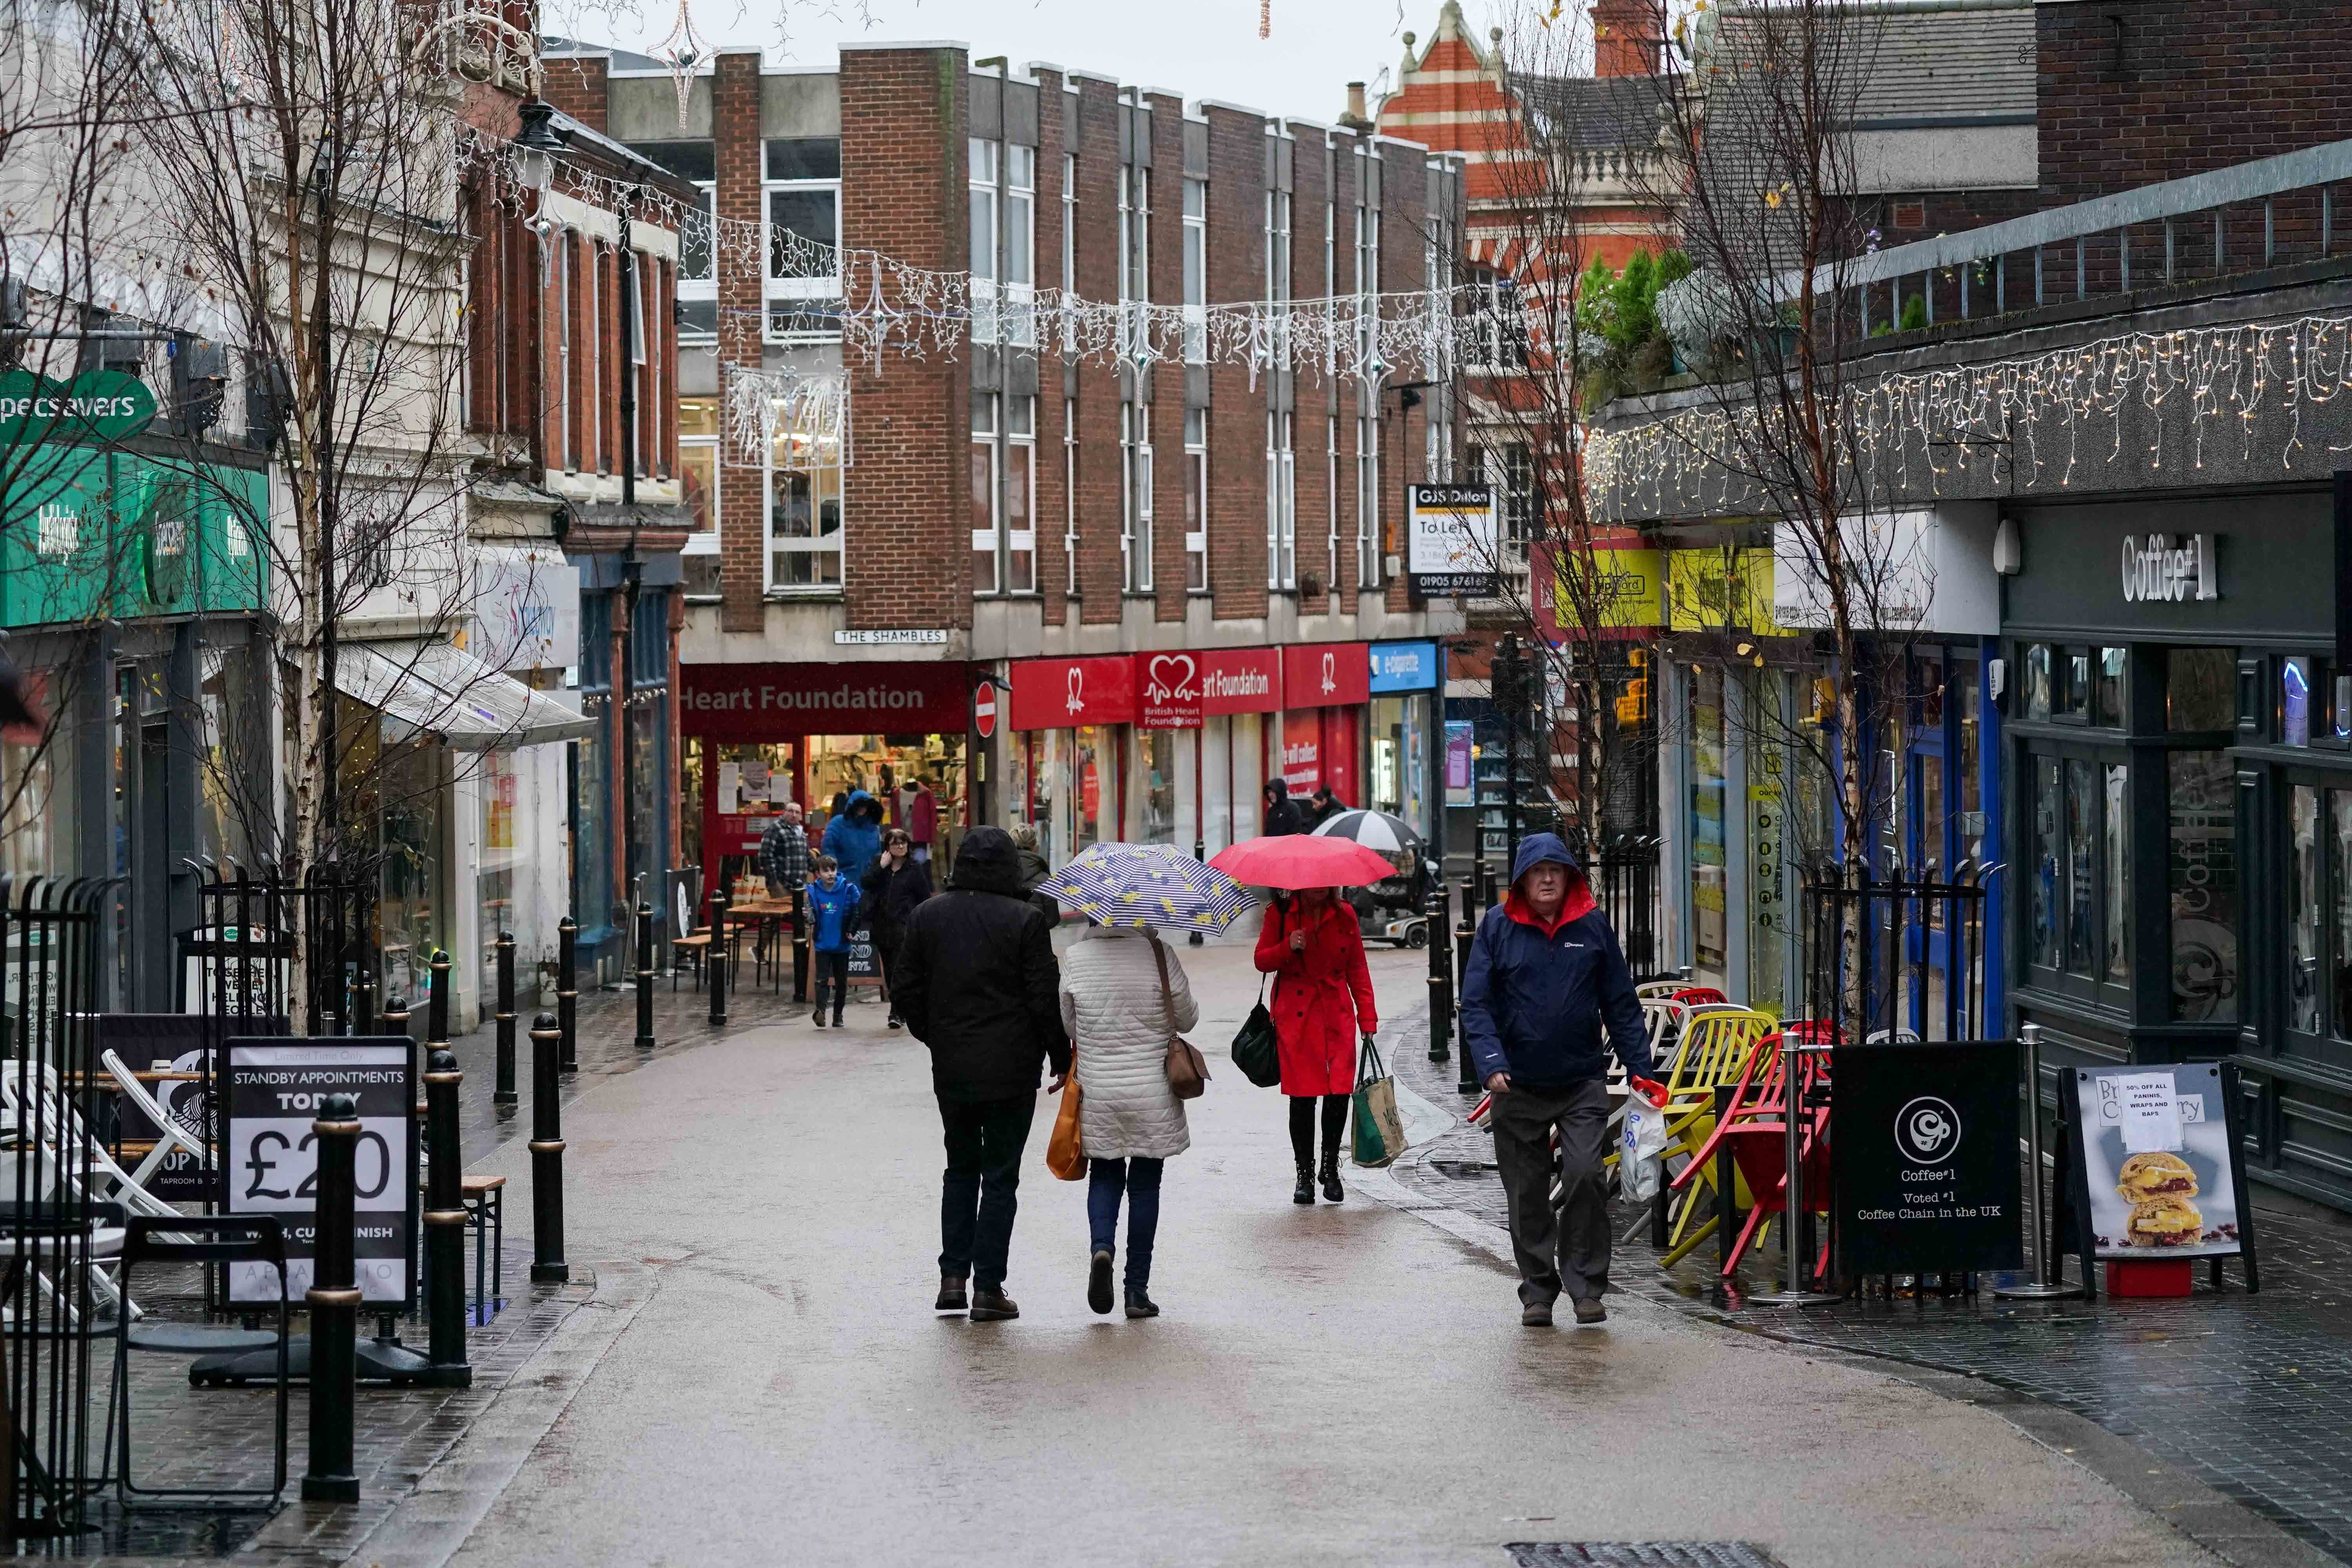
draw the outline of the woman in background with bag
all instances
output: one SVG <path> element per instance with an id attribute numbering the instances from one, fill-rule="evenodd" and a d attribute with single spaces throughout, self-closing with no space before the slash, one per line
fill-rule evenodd
<path id="1" fill-rule="evenodd" d="M 1105 1315 L 1113 1309 L 1112 1275 L 1118 1216 L 1123 1195 L 1129 1211 L 1124 1311 L 1129 1319 L 1156 1317 L 1160 1310 L 1148 1295 L 1164 1161 L 1189 1148 L 1189 1130 L 1178 1089 L 1199 1093 L 1197 1079 L 1184 1086 L 1171 1081 L 1176 1036 L 1198 1023 L 1197 1008 L 1178 956 L 1149 931 L 1095 924 L 1063 956 L 1060 994 L 1061 1016 L 1082 1064 L 1078 1121 L 1087 1168 L 1091 1249 L 1087 1299 L 1093 1311 Z"/>
<path id="2" fill-rule="evenodd" d="M 1255 954 L 1257 970 L 1276 975 L 1271 1006 L 1281 1063 L 1280 1090 L 1289 1099 L 1289 1127 L 1296 1164 L 1295 1204 L 1314 1203 L 1316 1101 L 1320 1099 L 1323 1150 L 1319 1173 L 1323 1197 L 1337 1204 L 1345 1198 L 1339 1173 L 1339 1143 L 1349 1115 L 1360 1040 L 1368 1044 L 1378 1027 L 1376 1007 L 1357 915 L 1330 888 L 1313 888 L 1277 897 L 1266 912 Z"/>

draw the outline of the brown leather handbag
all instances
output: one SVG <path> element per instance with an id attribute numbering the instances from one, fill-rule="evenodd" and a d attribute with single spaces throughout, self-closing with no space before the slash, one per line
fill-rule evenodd
<path id="1" fill-rule="evenodd" d="M 1196 1099 L 1203 1093 L 1210 1075 L 1201 1052 L 1177 1032 L 1165 948 L 1157 937 L 1147 932 L 1158 969 L 1160 992 L 1166 1014 L 1169 1037 L 1164 1066 L 1172 1091 L 1180 1100 Z"/>

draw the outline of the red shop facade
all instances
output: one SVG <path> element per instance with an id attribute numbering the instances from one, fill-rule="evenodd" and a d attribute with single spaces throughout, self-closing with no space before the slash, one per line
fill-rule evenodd
<path id="1" fill-rule="evenodd" d="M 786 802 L 801 803 L 819 837 L 836 799 L 861 788 L 882 801 L 887 822 L 910 821 L 918 782 L 936 795 L 940 849 L 951 853 L 953 839 L 970 821 L 969 730 L 971 721 L 971 669 L 965 662 L 872 662 L 844 663 L 688 664 L 680 666 L 680 725 L 684 746 L 684 798 L 699 801 L 697 865 L 727 861 L 730 871 L 756 870 L 760 839 Z"/>
<path id="2" fill-rule="evenodd" d="M 1022 660 L 1010 666 L 1009 806 L 1013 818 L 1035 825 L 1046 857 L 1056 866 L 1096 841 L 1170 843 L 1209 854 L 1260 831 L 1264 782 L 1280 774 L 1302 796 L 1327 780 L 1350 805 L 1360 802 L 1369 669 L 1368 645 L 1350 643 Z"/>

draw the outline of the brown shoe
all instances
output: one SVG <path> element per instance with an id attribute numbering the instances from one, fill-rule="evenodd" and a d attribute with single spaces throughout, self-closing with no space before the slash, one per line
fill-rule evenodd
<path id="1" fill-rule="evenodd" d="M 941 1275 L 940 1290 L 935 1305 L 935 1311 L 964 1311 L 968 1307 L 966 1289 L 967 1281 L 964 1277 Z"/>
<path id="2" fill-rule="evenodd" d="M 1580 1325 L 1588 1325 L 1604 1322 L 1607 1319 L 1607 1312 L 1601 1298 L 1574 1298 L 1573 1304 L 1575 1319 Z"/>
<path id="3" fill-rule="evenodd" d="M 1549 1327 L 1553 1325 L 1553 1306 L 1549 1302 L 1524 1304 L 1521 1318 L 1523 1326 L 1533 1327 Z"/>
<path id="4" fill-rule="evenodd" d="M 1016 1319 L 1021 1315 L 1016 1303 L 1000 1289 L 994 1290 L 979 1287 L 972 1291 L 970 1317 L 974 1321 L 1003 1321 Z"/>

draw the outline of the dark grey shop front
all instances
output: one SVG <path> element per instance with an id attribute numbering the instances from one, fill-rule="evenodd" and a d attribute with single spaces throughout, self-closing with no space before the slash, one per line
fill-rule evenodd
<path id="1" fill-rule="evenodd" d="M 2017 1020 L 2042 1023 L 2053 1045 L 2050 1066 L 2233 1058 L 2243 1073 L 2250 1175 L 2352 1209 L 2352 670 L 2335 679 L 2336 577 L 2332 496 L 2316 489 L 2149 502 L 2011 507 L 2021 569 L 2006 582 L 2003 626 L 2013 860 L 2010 999 Z"/>

